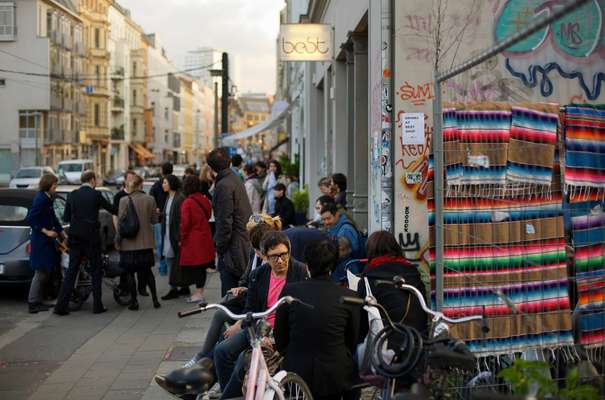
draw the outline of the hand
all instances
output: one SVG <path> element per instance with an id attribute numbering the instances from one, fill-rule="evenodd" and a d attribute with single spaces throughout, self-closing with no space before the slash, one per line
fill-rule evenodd
<path id="1" fill-rule="evenodd" d="M 226 339 L 229 338 L 234 335 L 240 331 L 240 327 L 239 324 L 235 324 L 230 327 L 224 332 L 224 336 Z"/>
<path id="2" fill-rule="evenodd" d="M 43 232 L 47 237 L 52 238 L 56 238 L 60 235 L 55 231 L 44 229 Z"/>
<path id="3" fill-rule="evenodd" d="M 230 293 L 234 295 L 234 296 L 238 296 L 243 293 L 247 291 L 247 288 L 245 287 L 237 287 L 229 290 L 228 293 Z"/>
<path id="4" fill-rule="evenodd" d="M 270 339 L 271 338 L 265 337 L 264 337 L 261 342 L 261 347 L 268 348 L 266 349 L 273 350 L 273 344 Z"/>

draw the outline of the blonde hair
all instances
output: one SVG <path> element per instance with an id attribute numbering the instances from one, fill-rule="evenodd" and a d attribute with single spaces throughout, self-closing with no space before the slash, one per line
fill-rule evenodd
<path id="1" fill-rule="evenodd" d="M 143 183 L 143 178 L 139 175 L 135 173 L 127 184 L 128 188 L 131 193 L 135 191 L 140 190 Z"/>
<path id="2" fill-rule="evenodd" d="M 199 177 L 202 182 L 207 182 L 205 183 L 211 184 L 212 182 L 208 177 L 208 175 L 212 170 L 210 166 L 206 165 L 202 168 L 202 169 L 200 173 L 200 177 Z"/>
<path id="3" fill-rule="evenodd" d="M 269 226 L 278 231 L 282 231 L 282 222 L 279 216 L 275 217 L 271 217 L 271 216 L 265 213 L 259 214 L 254 214 L 250 217 L 248 222 L 246 226 L 247 231 L 249 231 L 259 224 L 265 224 Z"/>

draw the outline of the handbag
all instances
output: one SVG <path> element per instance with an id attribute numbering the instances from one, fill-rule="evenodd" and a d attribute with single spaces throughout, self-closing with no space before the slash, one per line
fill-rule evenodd
<path id="1" fill-rule="evenodd" d="M 127 209 L 125 215 L 120 219 L 119 224 L 119 233 L 121 238 L 125 238 L 130 239 L 136 237 L 140 228 L 138 215 L 133 201 L 131 197 L 132 196 L 128 196 L 129 201 Z"/>

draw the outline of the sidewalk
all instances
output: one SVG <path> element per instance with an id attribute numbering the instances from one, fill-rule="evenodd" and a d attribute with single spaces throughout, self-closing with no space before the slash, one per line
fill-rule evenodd
<path id="1" fill-rule="evenodd" d="M 139 299 L 141 310 L 134 312 L 126 308 L 108 325 L 85 343 L 65 362 L 51 374 L 30 398 L 32 400 L 56 400 L 63 399 L 100 400 L 137 399 L 154 400 L 173 398 L 157 386 L 153 380 L 155 373 L 169 371 L 181 365 L 193 355 L 195 350 L 200 347 L 211 318 L 211 313 L 198 315 L 184 319 L 177 318 L 177 312 L 191 307 L 181 299 L 163 301 L 160 309 L 153 309 L 150 298 Z M 217 272 L 208 276 L 205 295 L 206 299 L 211 302 L 218 299 L 220 282 Z M 158 292 L 160 296 L 167 292 L 167 279 L 163 277 L 156 277 L 158 281 Z"/>

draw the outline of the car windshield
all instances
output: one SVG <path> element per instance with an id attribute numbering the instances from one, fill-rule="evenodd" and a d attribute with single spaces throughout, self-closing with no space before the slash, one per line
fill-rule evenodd
<path id="1" fill-rule="evenodd" d="M 27 215 L 28 211 L 26 207 L 15 205 L 0 205 L 0 224 L 7 223 L 12 223 L 22 221 L 24 221 Z"/>
<path id="2" fill-rule="evenodd" d="M 21 179 L 26 178 L 40 178 L 42 174 L 42 170 L 37 168 L 30 168 L 26 169 L 19 170 L 15 177 Z"/>
<path id="3" fill-rule="evenodd" d="M 82 172 L 82 164 L 60 164 L 58 170 L 64 172 Z"/>

